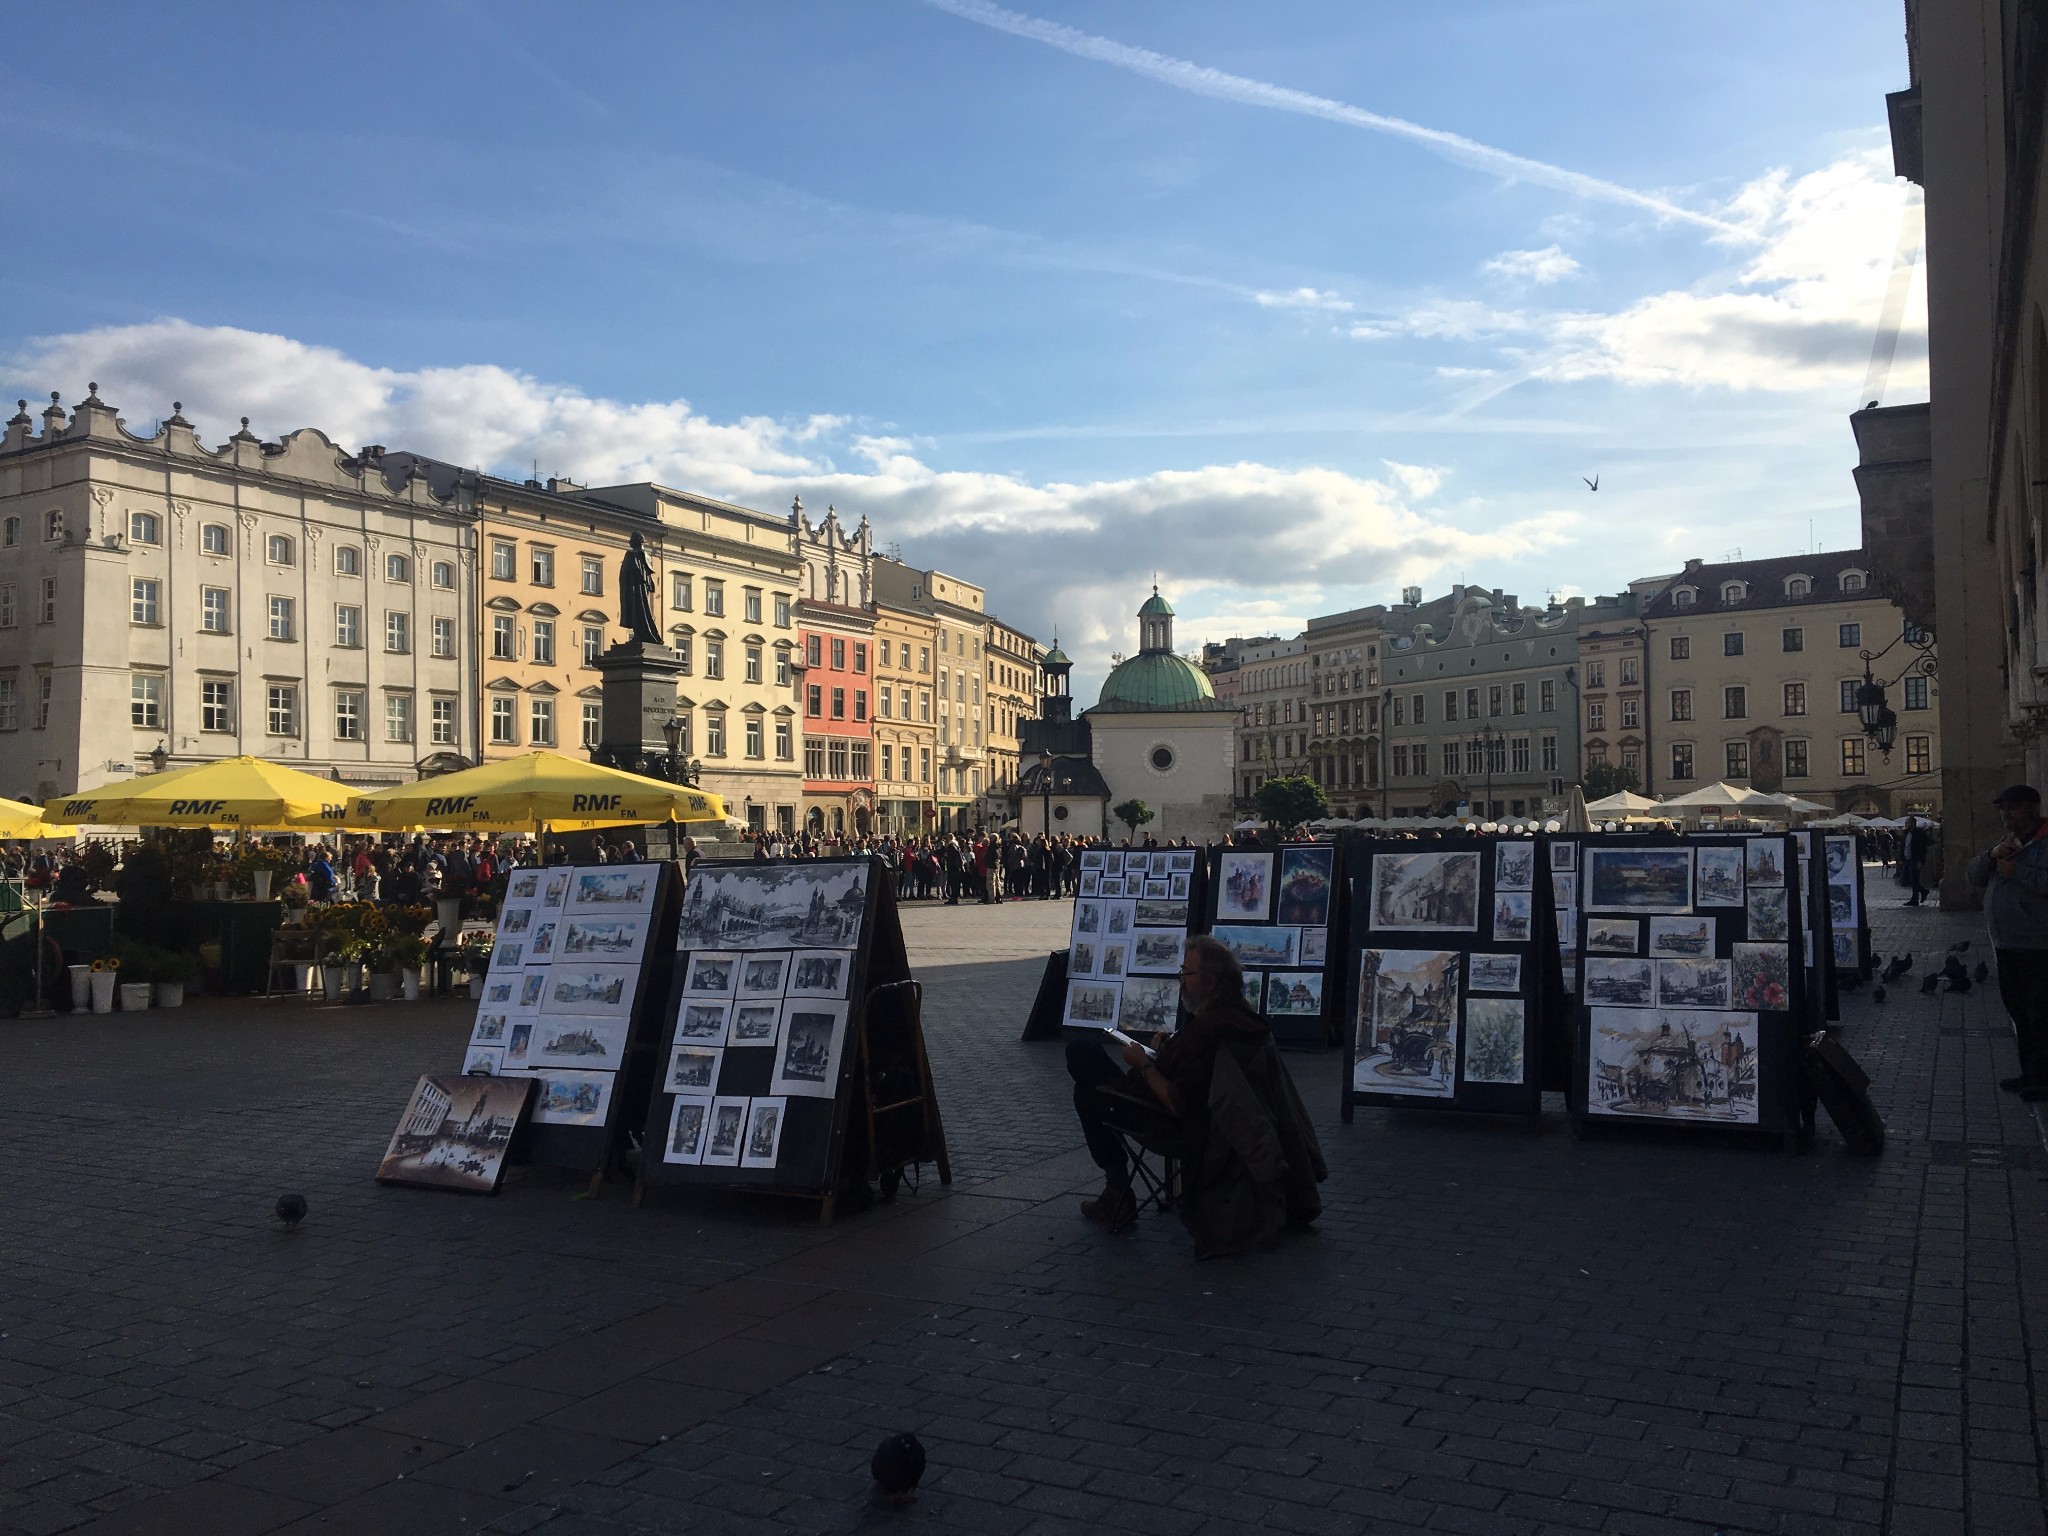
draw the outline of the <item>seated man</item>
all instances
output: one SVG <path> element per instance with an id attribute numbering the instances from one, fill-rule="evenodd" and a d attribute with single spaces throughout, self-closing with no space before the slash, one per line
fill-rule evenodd
<path id="1" fill-rule="evenodd" d="M 1275 1234 L 1283 1224 L 1305 1225 L 1321 1213 L 1315 1185 L 1327 1174 L 1314 1133 L 1264 1019 L 1244 1001 L 1241 966 L 1231 950 L 1206 935 L 1187 941 L 1180 974 L 1183 1000 L 1191 1017 L 1184 1030 L 1155 1037 L 1156 1061 L 1135 1044 L 1122 1049 L 1126 1072 L 1119 1072 L 1097 1041 L 1076 1040 L 1066 1054 L 1075 1089 L 1075 1104 L 1091 1156 L 1106 1176 L 1103 1193 L 1082 1205 L 1083 1215 L 1118 1230 L 1136 1216 L 1137 1203 L 1118 1129 L 1175 1146 L 1183 1169 L 1182 1217 L 1196 1241 L 1197 1257 L 1238 1251 Z"/>

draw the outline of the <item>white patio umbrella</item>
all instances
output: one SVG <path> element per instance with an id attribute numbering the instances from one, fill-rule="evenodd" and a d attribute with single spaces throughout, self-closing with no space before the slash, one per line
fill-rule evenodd
<path id="1" fill-rule="evenodd" d="M 1751 807 L 1759 803 L 1772 804 L 1779 803 L 1758 792 L 1722 781 L 1717 781 L 1685 795 L 1671 798 L 1661 803 L 1663 808 L 1684 808 L 1689 809 L 1712 808 L 1726 809 Z"/>
<path id="2" fill-rule="evenodd" d="M 1661 803 L 1650 797 L 1623 790 L 1587 803 L 1584 808 L 1590 817 L 1601 817 L 1652 810 Z"/>

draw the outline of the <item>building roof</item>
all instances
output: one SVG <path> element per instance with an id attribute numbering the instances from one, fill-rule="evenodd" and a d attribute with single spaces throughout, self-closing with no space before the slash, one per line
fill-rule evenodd
<path id="1" fill-rule="evenodd" d="M 1171 652 L 1145 651 L 1118 664 L 1104 682 L 1096 708 L 1115 711 L 1204 709 L 1217 705 L 1209 677 L 1193 663 Z"/>
<path id="2" fill-rule="evenodd" d="M 1140 608 L 1138 617 L 1174 617 L 1175 611 L 1169 602 L 1161 596 L 1155 584 L 1151 597 Z"/>
<path id="3" fill-rule="evenodd" d="M 1048 670 L 1058 667 L 1072 667 L 1072 662 L 1055 639 L 1053 647 L 1041 657 L 1040 666 Z"/>
<path id="4" fill-rule="evenodd" d="M 1101 773 L 1088 757 L 1062 756 L 1054 760 L 1050 792 L 1052 796 L 1109 798 L 1111 791 Z M 1039 764 L 1034 759 L 1023 764 L 1015 783 L 1015 794 L 1021 799 L 1046 793 Z"/>
<path id="5" fill-rule="evenodd" d="M 1868 552 L 1858 549 L 1711 564 L 1690 560 L 1662 591 L 1642 605 L 1642 616 L 1648 620 L 1703 616 L 1725 617 L 1752 611 L 1804 607 L 1848 601 L 1884 600 Z M 1854 571 L 1864 577 L 1863 589 L 1845 593 L 1840 586 L 1843 574 Z M 1797 575 L 1808 579 L 1808 591 L 1802 596 L 1788 596 L 1787 583 Z M 1744 593 L 1731 601 L 1722 592 L 1731 583 L 1742 583 Z M 1693 594 L 1683 607 L 1677 600 L 1681 591 Z"/>

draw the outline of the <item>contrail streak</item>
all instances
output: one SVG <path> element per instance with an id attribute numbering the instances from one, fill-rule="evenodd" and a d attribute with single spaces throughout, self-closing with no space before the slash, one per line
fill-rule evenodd
<path id="1" fill-rule="evenodd" d="M 1593 199 L 1632 206 L 1709 230 L 1725 238 L 1754 243 L 1761 238 L 1755 232 L 1622 185 L 1505 151 L 1456 134 L 1373 112 L 1338 101 L 1236 75 L 1083 32 L 1063 24 L 1025 15 L 983 0 L 925 0 L 930 6 L 972 22 L 1120 68 L 1196 94 L 1320 118 L 1421 143 L 1449 159 L 1509 178 L 1529 181 Z"/>

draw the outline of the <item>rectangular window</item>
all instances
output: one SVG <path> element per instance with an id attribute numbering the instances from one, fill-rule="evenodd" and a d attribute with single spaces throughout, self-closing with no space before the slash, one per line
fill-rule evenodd
<path id="1" fill-rule="evenodd" d="M 822 684 L 807 684 L 806 689 L 806 714 L 811 718 L 821 718 L 823 693 Z"/>
<path id="2" fill-rule="evenodd" d="M 777 628 L 790 628 L 791 605 L 789 596 L 784 594 L 776 594 L 773 601 L 774 623 Z"/>
<path id="3" fill-rule="evenodd" d="M 1674 660 L 1688 660 L 1690 655 L 1689 644 L 1689 637 L 1683 636 L 1671 636 L 1669 642 L 1669 659 Z"/>
<path id="4" fill-rule="evenodd" d="M 1625 657 L 1620 659 L 1620 685 L 1625 686 L 1637 685 L 1639 681 L 1639 659 L 1634 657 Z"/>
<path id="5" fill-rule="evenodd" d="M 361 609 L 352 605 L 337 605 L 335 612 L 336 626 L 336 647 L 355 648 L 360 646 Z"/>
<path id="6" fill-rule="evenodd" d="M 951 697 L 951 691 L 950 687 L 951 675 L 943 666 L 938 672 L 937 681 L 937 690 L 938 698 L 942 701 L 949 701 Z"/>
<path id="7" fill-rule="evenodd" d="M 584 701 L 581 706 L 581 746 L 587 750 L 600 745 L 602 733 L 601 702 L 596 701 Z"/>
<path id="8" fill-rule="evenodd" d="M 1426 723 L 1426 695 L 1419 692 L 1412 695 L 1412 723 L 1419 725 Z"/>
<path id="9" fill-rule="evenodd" d="M 710 679 L 722 679 L 724 675 L 723 666 L 723 641 L 716 638 L 707 638 L 704 645 L 705 667 L 705 676 Z"/>
<path id="10" fill-rule="evenodd" d="M 1923 675 L 1910 675 L 1903 680 L 1903 708 L 1907 710 L 1926 710 L 1929 706 L 1929 679 Z"/>
<path id="11" fill-rule="evenodd" d="M 1586 704 L 1587 720 L 1587 730 L 1595 732 L 1603 731 L 1605 727 L 1605 701 L 1594 700 Z"/>
<path id="12" fill-rule="evenodd" d="M 1782 650 L 1786 653 L 1803 652 L 1803 627 L 1789 627 L 1782 630 Z"/>
<path id="13" fill-rule="evenodd" d="M 779 687 L 789 687 L 792 678 L 791 661 L 787 644 L 778 641 L 775 654 L 775 685 Z"/>
<path id="14" fill-rule="evenodd" d="M 1809 743 L 1804 740 L 1788 740 L 1783 743 L 1784 773 L 1787 778 L 1803 778 L 1809 776 Z"/>
<path id="15" fill-rule="evenodd" d="M 1744 654 L 1744 636 L 1742 631 L 1724 633 L 1724 655 L 1729 657 L 1740 656 Z"/>
<path id="16" fill-rule="evenodd" d="M 713 711 L 707 713 L 706 746 L 707 754 L 716 757 L 726 756 L 725 719 L 722 712 Z"/>
<path id="17" fill-rule="evenodd" d="M 828 777 L 835 781 L 845 781 L 849 774 L 849 743 L 844 737 L 833 737 L 827 741 L 828 765 Z"/>
<path id="18" fill-rule="evenodd" d="M 676 716 L 680 726 L 677 747 L 679 757 L 688 757 L 692 751 L 692 733 L 693 717 L 688 710 L 678 710 Z"/>
<path id="19" fill-rule="evenodd" d="M 743 589 L 743 617 L 745 622 L 757 624 L 762 623 L 762 594 L 760 589 L 749 587 Z M 749 755 L 759 756 L 758 752 Z"/>
<path id="20" fill-rule="evenodd" d="M 842 720 L 846 718 L 846 689 L 839 687 L 834 687 L 831 691 L 831 719 Z"/>
<path id="21" fill-rule="evenodd" d="M 137 673 L 131 675 L 131 723 L 134 728 L 160 729 L 162 725 L 161 700 L 163 679 L 160 674 Z"/>
<path id="22" fill-rule="evenodd" d="M 825 775 L 824 741 L 822 737 L 807 736 L 805 740 L 804 753 L 804 772 L 807 779 L 822 780 Z"/>
<path id="23" fill-rule="evenodd" d="M 437 745 L 446 745 L 455 743 L 457 739 L 457 701 L 449 698 L 436 698 L 431 701 L 431 722 L 432 742 Z"/>
<path id="24" fill-rule="evenodd" d="M 227 732 L 232 730 L 232 683 L 225 680 L 203 679 L 201 683 L 201 729 L 210 732 Z"/>
<path id="25" fill-rule="evenodd" d="M 364 695 L 358 690 L 342 689 L 334 692 L 334 735 L 337 740 L 350 741 L 362 739 L 364 706 Z"/>
<path id="26" fill-rule="evenodd" d="M 857 740 L 851 746 L 850 774 L 853 780 L 863 782 L 870 780 L 870 743 Z"/>
<path id="27" fill-rule="evenodd" d="M 854 713 L 853 717 L 855 721 L 866 721 L 868 717 L 868 695 L 866 689 L 855 689 L 854 694 Z"/>
<path id="28" fill-rule="evenodd" d="M 1406 725 L 1406 716 L 1407 710 L 1406 701 L 1398 695 L 1391 700 L 1391 713 L 1390 724 L 1397 726 Z M 1254 724 L 1256 720 L 1258 706 L 1254 706 Z"/>
<path id="29" fill-rule="evenodd" d="M 1620 707 L 1620 725 L 1622 729 L 1629 730 L 1640 728 L 1640 700 L 1632 696 L 1621 699 Z"/>
<path id="30" fill-rule="evenodd" d="M 218 524 L 204 524 L 202 528 L 202 552 L 209 555 L 224 556 L 230 554 L 230 541 L 228 525 Z"/>
<path id="31" fill-rule="evenodd" d="M 672 573 L 671 590 L 671 607 L 676 610 L 689 611 L 693 608 L 693 578 L 689 573 L 678 572 Z"/>
<path id="32" fill-rule="evenodd" d="M 1446 690 L 1443 695 L 1443 720 L 1447 722 L 1455 722 L 1459 717 L 1459 696 L 1456 690 Z"/>
<path id="33" fill-rule="evenodd" d="M 1556 710 L 1556 685 L 1554 680 L 1544 680 L 1539 682 L 1539 712 L 1550 713 Z"/>
<path id="34" fill-rule="evenodd" d="M 1592 689 L 1605 688 L 1604 675 L 1604 660 L 1591 660 L 1586 663 L 1586 672 L 1585 687 Z"/>
<path id="35" fill-rule="evenodd" d="M 1694 753 L 1692 744 L 1673 744 L 1671 751 L 1671 777 L 1675 780 L 1692 780 L 1694 776 Z"/>
<path id="36" fill-rule="evenodd" d="M 601 557 L 586 554 L 580 557 L 581 575 L 581 592 L 585 595 L 601 596 L 604 590 L 603 579 L 603 565 Z"/>
<path id="37" fill-rule="evenodd" d="M 1465 719 L 1474 721 L 1480 717 L 1480 691 L 1476 688 L 1468 688 L 1464 692 Z"/>
<path id="38" fill-rule="evenodd" d="M 53 677 L 47 671 L 37 674 L 37 729 L 44 729 L 48 727 L 53 697 Z"/>
<path id="39" fill-rule="evenodd" d="M 553 745 L 555 741 L 554 716 L 554 704 L 552 699 L 537 697 L 529 700 L 530 743 L 534 745 Z"/>
<path id="40" fill-rule="evenodd" d="M 880 779 L 885 782 L 893 780 L 893 748 L 891 744 L 884 743 L 879 746 L 880 772 Z"/>
<path id="41" fill-rule="evenodd" d="M 1905 760 L 1906 770 L 1909 774 L 1922 775 L 1931 772 L 1931 737 L 1927 735 L 1910 735 L 1905 738 Z"/>
<path id="42" fill-rule="evenodd" d="M 533 638 L 532 661 L 541 665 L 553 665 L 555 660 L 555 624 L 552 620 L 536 619 L 533 624 Z"/>
<path id="43" fill-rule="evenodd" d="M 724 585 L 722 581 L 707 578 L 704 584 L 705 612 L 708 616 L 719 617 L 725 614 L 724 595 Z"/>
<path id="44" fill-rule="evenodd" d="M 156 625 L 160 624 L 160 582 L 155 579 L 135 578 L 131 584 L 131 621 L 137 624 Z"/>
<path id="45" fill-rule="evenodd" d="M 1407 777 L 1409 772 L 1409 750 L 1407 744 L 1397 744 L 1392 749 L 1390 774 L 1395 777 Z"/>
<path id="46" fill-rule="evenodd" d="M 1511 713 L 1515 715 L 1522 715 L 1527 713 L 1527 687 L 1525 683 L 1518 682 L 1512 685 L 1511 694 Z"/>
<path id="47" fill-rule="evenodd" d="M 202 607 L 202 630 L 207 633 L 226 634 L 230 630 L 229 595 L 227 588 L 203 587 L 201 591 Z M 3 622 L 11 623 L 11 603 L 12 587 L 5 589 L 7 617 Z"/>
<path id="48" fill-rule="evenodd" d="M 267 688 L 266 711 L 266 729 L 269 736 L 294 737 L 298 734 L 297 708 L 297 688 L 292 685 L 271 684 Z"/>
<path id="49" fill-rule="evenodd" d="M 14 677 L 0 678 L 0 731 L 16 731 L 19 725 L 18 684 Z"/>
<path id="50" fill-rule="evenodd" d="M 1787 716 L 1802 716 L 1807 713 L 1806 694 L 1806 687 L 1804 683 L 1785 683 L 1783 687 L 1783 713 Z"/>
<path id="51" fill-rule="evenodd" d="M 1502 715 L 1504 708 L 1504 688 L 1499 685 L 1493 685 L 1488 688 L 1488 713 L 1490 717 Z"/>
<path id="52" fill-rule="evenodd" d="M 387 693 L 386 700 L 385 740 L 394 743 L 408 743 L 413 740 L 414 732 L 413 709 L 413 696 L 408 693 Z"/>
<path id="53" fill-rule="evenodd" d="M 39 623 L 55 623 L 57 615 L 57 597 L 58 583 L 56 577 L 46 577 L 41 579 L 40 590 Z"/>
<path id="54" fill-rule="evenodd" d="M 491 655 L 494 660 L 516 660 L 516 640 L 514 619 L 508 615 L 494 615 L 492 619 L 492 640 Z"/>
<path id="55" fill-rule="evenodd" d="M 1724 687 L 1724 719 L 1737 719 L 1746 718 L 1746 688 L 1739 686 Z"/>
<path id="56" fill-rule="evenodd" d="M 1842 648 L 1857 648 L 1861 646 L 1860 623 L 1843 623 L 1838 626 L 1838 645 Z"/>
<path id="57" fill-rule="evenodd" d="M 492 744 L 516 744 L 516 699 L 510 695 L 497 695 L 492 697 L 490 711 Z"/>
<path id="58" fill-rule="evenodd" d="M 932 720 L 931 705 L 931 696 L 928 690 L 919 690 L 920 721 L 928 723 Z"/>
<path id="59" fill-rule="evenodd" d="M 545 546 L 533 546 L 530 550 L 530 583 L 537 586 L 550 587 L 554 584 L 554 565 L 555 557 L 553 549 Z"/>
<path id="60" fill-rule="evenodd" d="M 1725 744 L 1725 777 L 1729 779 L 1741 779 L 1748 777 L 1748 746 L 1746 742 L 1730 742 Z"/>
<path id="61" fill-rule="evenodd" d="M 0 628 L 14 628 L 17 623 L 17 585 L 13 583 L 0 584 Z"/>
<path id="62" fill-rule="evenodd" d="M 856 673 L 865 674 L 868 670 L 868 646 L 863 642 L 855 642 L 853 646 L 853 669 Z"/>
<path id="63" fill-rule="evenodd" d="M 385 557 L 385 570 L 387 582 L 408 583 L 411 579 L 411 562 L 409 557 L 403 554 L 391 553 Z"/>
<path id="64" fill-rule="evenodd" d="M 1454 740 L 1445 740 L 1441 746 L 1443 772 L 1447 775 L 1455 775 L 1463 771 L 1464 752 L 1462 744 Z"/>
<path id="65" fill-rule="evenodd" d="M 516 545 L 514 541 L 493 538 L 491 552 L 491 575 L 494 580 L 516 580 Z"/>
<path id="66" fill-rule="evenodd" d="M 745 756 L 751 759 L 761 759 L 764 755 L 763 721 L 757 716 L 749 715 L 744 722 L 744 748 Z"/>
<path id="67" fill-rule="evenodd" d="M 1510 744 L 1510 760 L 1511 772 L 1524 773 L 1529 771 L 1531 763 L 1530 739 L 1526 737 L 1514 737 Z"/>
<path id="68" fill-rule="evenodd" d="M 831 640 L 832 669 L 836 671 L 845 671 L 847 662 L 847 645 L 845 639 L 835 638 Z"/>
<path id="69" fill-rule="evenodd" d="M 455 654 L 455 620 L 447 617 L 436 617 L 431 620 L 431 635 L 432 655 L 437 658 L 452 658 Z"/>
<path id="70" fill-rule="evenodd" d="M 604 649 L 604 632 L 600 626 L 585 626 L 582 631 L 583 639 L 583 661 L 586 666 L 593 665 Z"/>
<path id="71" fill-rule="evenodd" d="M 919 748 L 920 782 L 930 784 L 932 780 L 931 750 L 927 748 Z"/>
<path id="72" fill-rule="evenodd" d="M 1867 771 L 1867 759 L 1865 738 L 1858 736 L 1841 739 L 1841 765 L 1844 776 L 1863 776 Z"/>
<path id="73" fill-rule="evenodd" d="M 1857 694 L 1861 683 L 1857 680 L 1851 679 L 1840 681 L 1838 691 L 1838 707 L 1840 713 L 1857 713 Z"/>
<path id="74" fill-rule="evenodd" d="M 889 685 L 885 684 L 880 687 L 879 708 L 879 714 L 881 718 L 890 718 L 893 712 L 893 688 Z"/>
<path id="75" fill-rule="evenodd" d="M 268 632 L 269 638 L 285 641 L 293 640 L 295 631 L 295 600 L 289 597 L 271 596 L 268 601 Z"/>
<path id="76" fill-rule="evenodd" d="M 813 634 L 805 637 L 804 642 L 807 668 L 817 669 L 823 667 L 823 642 L 820 636 Z"/>
<path id="77" fill-rule="evenodd" d="M 793 757 L 793 732 L 791 722 L 786 718 L 777 718 L 775 725 L 775 755 L 777 760 L 790 761 Z"/>
<path id="78" fill-rule="evenodd" d="M 385 638 L 385 648 L 388 653 L 410 653 L 410 615 L 402 611 L 387 611 Z"/>

